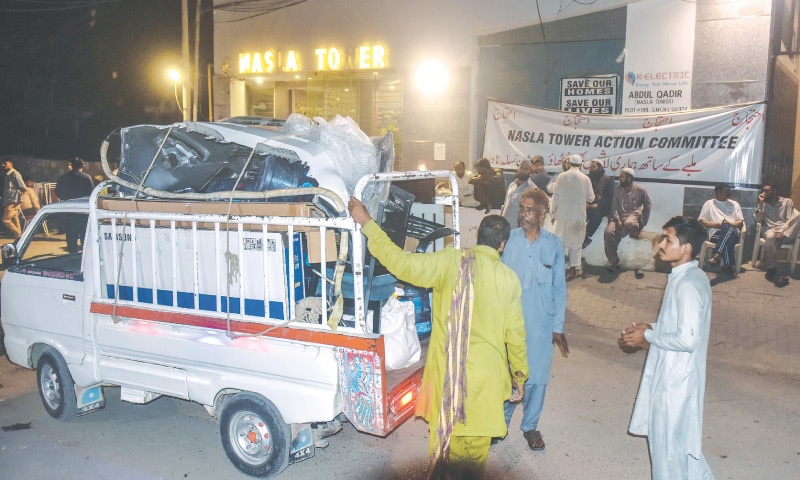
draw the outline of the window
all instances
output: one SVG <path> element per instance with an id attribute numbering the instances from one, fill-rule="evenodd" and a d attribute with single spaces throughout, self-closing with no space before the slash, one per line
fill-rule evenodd
<path id="1" fill-rule="evenodd" d="M 36 225 L 29 227 L 34 229 L 33 234 L 21 248 L 19 254 L 19 265 L 28 269 L 61 271 L 63 272 L 80 273 L 82 257 L 81 253 L 89 214 L 81 213 L 55 212 L 40 218 Z"/>

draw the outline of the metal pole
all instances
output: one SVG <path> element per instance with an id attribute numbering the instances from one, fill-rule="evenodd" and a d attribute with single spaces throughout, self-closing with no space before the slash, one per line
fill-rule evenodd
<path id="1" fill-rule="evenodd" d="M 196 0 L 194 40 L 194 61 L 192 66 L 193 72 L 193 85 L 192 120 L 194 121 L 198 121 L 199 85 L 199 58 L 200 36 L 201 8 L 201 0 Z"/>
<path id="2" fill-rule="evenodd" d="M 208 92 L 208 121 L 214 121 L 213 110 L 213 101 L 212 86 L 213 66 L 210 62 L 207 66 L 207 72 L 208 78 L 207 82 L 208 84 L 207 88 Z"/>
<path id="3" fill-rule="evenodd" d="M 183 81 L 182 94 L 182 116 L 183 121 L 187 121 L 191 120 L 189 90 L 187 87 L 187 83 L 191 82 L 192 78 L 190 74 L 189 53 L 189 30 L 188 0 L 182 0 L 182 36 L 181 73 Z"/>

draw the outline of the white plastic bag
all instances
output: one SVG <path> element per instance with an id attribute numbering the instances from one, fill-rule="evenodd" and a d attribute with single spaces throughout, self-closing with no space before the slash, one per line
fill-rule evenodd
<path id="1" fill-rule="evenodd" d="M 414 304 L 410 302 L 402 302 L 392 295 L 381 309 L 381 329 L 384 336 L 385 350 L 385 361 L 387 370 L 401 369 L 411 365 L 418 361 L 421 355 L 421 349 L 415 325 L 415 317 Z"/>

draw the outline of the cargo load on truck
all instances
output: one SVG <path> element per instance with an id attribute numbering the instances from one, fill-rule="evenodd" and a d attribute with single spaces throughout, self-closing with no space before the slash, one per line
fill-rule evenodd
<path id="1" fill-rule="evenodd" d="M 392 133 L 371 139 L 349 118 L 337 116 L 329 123 L 318 117 L 315 121 L 298 114 L 294 114 L 285 121 L 247 117 L 234 118 L 219 122 L 184 122 L 168 126 L 140 125 L 122 128 L 120 132 L 121 148 L 116 179 L 125 183 L 171 193 L 209 193 L 231 191 L 261 192 L 285 189 L 319 187 L 332 191 L 345 201 L 354 193 L 357 182 L 365 175 L 391 171 L 394 158 Z M 366 191 L 364 199 L 373 209 L 383 192 Z M 275 201 L 299 198 L 289 196 L 285 198 L 271 197 Z M 219 199 L 211 196 L 204 200 Z"/>

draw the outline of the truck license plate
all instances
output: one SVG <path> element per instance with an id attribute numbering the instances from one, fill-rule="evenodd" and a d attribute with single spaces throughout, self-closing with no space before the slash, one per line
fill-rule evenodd
<path id="1" fill-rule="evenodd" d="M 315 452 L 315 446 L 313 440 L 313 436 L 310 424 L 293 424 L 292 429 L 293 439 L 292 437 L 291 448 L 289 459 L 290 463 L 294 463 L 313 456 Z"/>
<path id="2" fill-rule="evenodd" d="M 104 398 L 102 386 L 98 386 L 87 388 L 76 386 L 77 406 L 77 415 L 84 415 L 103 408 L 105 405 L 105 398 Z"/>

